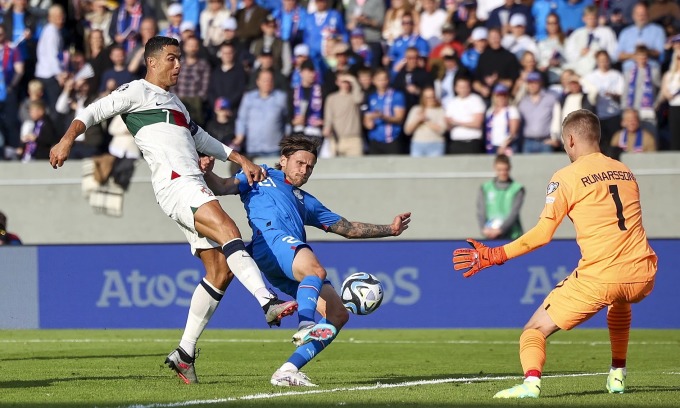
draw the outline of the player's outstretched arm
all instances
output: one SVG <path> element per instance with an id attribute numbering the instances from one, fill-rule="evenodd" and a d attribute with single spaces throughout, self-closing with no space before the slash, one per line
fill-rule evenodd
<path id="1" fill-rule="evenodd" d="M 199 157 L 199 167 L 204 174 L 204 178 L 211 191 L 216 195 L 233 195 L 239 193 L 239 181 L 236 177 L 226 178 L 222 178 L 213 172 L 215 158 L 209 156 Z"/>
<path id="2" fill-rule="evenodd" d="M 248 184 L 252 186 L 253 183 L 262 181 L 267 178 L 267 174 L 266 169 L 255 164 L 247 158 L 236 151 L 232 151 L 228 157 L 228 160 L 235 163 L 240 165 L 247 179 Z"/>
<path id="3" fill-rule="evenodd" d="M 410 222 L 411 212 L 398 214 L 390 225 L 381 225 L 358 222 L 351 222 L 343 218 L 330 227 L 329 231 L 349 239 L 368 238 L 376 238 L 400 235 L 403 231 L 407 229 Z"/>
<path id="4" fill-rule="evenodd" d="M 508 258 L 503 247 L 489 247 L 479 242 L 469 238 L 467 241 L 473 248 L 461 248 L 454 250 L 453 255 L 454 270 L 464 270 L 463 276 L 467 278 L 490 266 L 503 264 Z"/>
<path id="5" fill-rule="evenodd" d="M 50 149 L 49 161 L 51 166 L 55 169 L 62 166 L 66 160 L 67 160 L 75 140 L 79 135 L 85 132 L 86 128 L 85 124 L 79 120 L 75 119 L 71 123 L 69 127 L 58 143 Z"/>

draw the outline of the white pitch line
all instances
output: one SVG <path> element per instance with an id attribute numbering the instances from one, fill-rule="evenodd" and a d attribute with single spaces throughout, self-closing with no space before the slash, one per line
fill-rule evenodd
<path id="1" fill-rule="evenodd" d="M 195 405 L 201 405 L 216 404 L 247 400 L 254 400 L 269 399 L 293 396 L 300 396 L 341 392 L 366 391 L 427 385 L 433 385 L 449 383 L 467 383 L 519 379 L 523 377 L 519 376 L 499 376 L 497 377 L 466 377 L 426 380 L 410 381 L 398 383 L 386 384 L 377 383 L 376 385 L 352 387 L 345 387 L 329 389 L 272 393 L 264 393 L 252 394 L 239 397 L 234 397 L 204 400 L 197 400 L 173 403 L 158 403 L 147 405 L 132 405 L 124 408 L 171 408 Z M 605 375 L 608 373 L 580 373 L 576 374 L 550 375 L 544 375 L 543 378 L 555 378 L 578 377 Z"/>
<path id="2" fill-rule="evenodd" d="M 463 345 L 468 344 L 491 345 L 514 345 L 518 344 L 518 340 L 511 341 L 491 340 L 427 340 L 423 341 L 415 340 L 360 340 L 351 338 L 349 339 L 336 339 L 334 343 L 367 344 L 458 344 Z M 50 343 L 162 343 L 175 342 L 177 338 L 169 339 L 124 338 L 120 339 L 0 339 L 0 344 Z M 201 339 L 201 343 L 288 343 L 289 339 Z M 548 344 L 559 345 L 588 345 L 595 346 L 610 345 L 609 341 L 574 341 L 548 340 Z M 680 341 L 630 341 L 628 345 L 679 345 Z"/>

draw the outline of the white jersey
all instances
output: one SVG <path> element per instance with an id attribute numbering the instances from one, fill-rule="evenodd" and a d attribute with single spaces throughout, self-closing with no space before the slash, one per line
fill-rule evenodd
<path id="1" fill-rule="evenodd" d="M 152 183 L 156 193 L 171 180 L 181 176 L 189 176 L 202 175 L 198 165 L 198 151 L 226 162 L 232 150 L 211 136 L 191 120 L 185 107 L 176 95 L 142 79 L 124 84 L 107 96 L 96 101 L 88 106 L 74 118 L 81 121 L 88 127 L 114 116 L 121 115 L 128 129 L 132 134 L 152 172 Z"/>

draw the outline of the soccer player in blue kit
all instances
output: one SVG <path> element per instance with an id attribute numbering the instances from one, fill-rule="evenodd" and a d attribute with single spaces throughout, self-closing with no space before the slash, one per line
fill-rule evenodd
<path id="1" fill-rule="evenodd" d="M 340 297 L 326 278 L 326 271 L 306 242 L 305 224 L 348 238 L 375 238 L 399 235 L 408 228 L 411 213 L 403 213 L 396 216 L 390 225 L 380 225 L 349 221 L 328 209 L 312 195 L 300 189 L 309 179 L 316 163 L 320 141 L 303 136 L 291 136 L 283 139 L 280 144 L 281 152 L 280 160 L 275 169 L 267 168 L 268 178 L 251 186 L 247 182 L 245 175 L 240 173 L 232 178 L 221 178 L 212 172 L 212 161 L 208 160 L 202 167 L 206 169 L 205 180 L 216 195 L 239 194 L 244 204 L 253 233 L 253 238 L 248 248 L 256 262 L 271 284 L 283 292 L 297 299 L 299 322 L 298 330 L 293 336 L 293 343 L 298 347 L 289 358 L 271 377 L 271 383 L 276 386 L 315 386 L 307 376 L 299 370 L 330 344 L 350 317 Z M 323 317 L 315 323 L 316 310 Z"/>

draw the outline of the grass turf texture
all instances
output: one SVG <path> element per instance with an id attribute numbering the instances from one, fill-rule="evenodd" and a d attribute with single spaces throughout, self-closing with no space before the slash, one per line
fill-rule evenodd
<path id="1" fill-rule="evenodd" d="M 542 397 L 537 400 L 493 400 L 494 392 L 521 382 L 517 340 L 521 330 L 345 330 L 334 344 L 303 370 L 320 388 L 280 388 L 269 385 L 270 376 L 285 360 L 294 348 L 288 341 L 292 331 L 280 329 L 247 331 L 227 330 L 207 330 L 199 343 L 201 353 L 196 366 L 201 385 L 187 386 L 162 364 L 166 355 L 177 346 L 181 330 L 0 330 L 0 373 L 0 407 L 133 407 L 143 408 L 248 406 L 291 407 L 302 408 L 324 406 L 360 407 L 428 407 L 449 406 L 472 407 L 502 406 L 647 407 L 678 407 L 680 403 L 680 330 L 632 330 L 629 350 L 626 394 L 608 395 L 605 386 L 610 356 L 607 330 L 577 329 L 568 333 L 558 333 L 550 338 Z"/>

